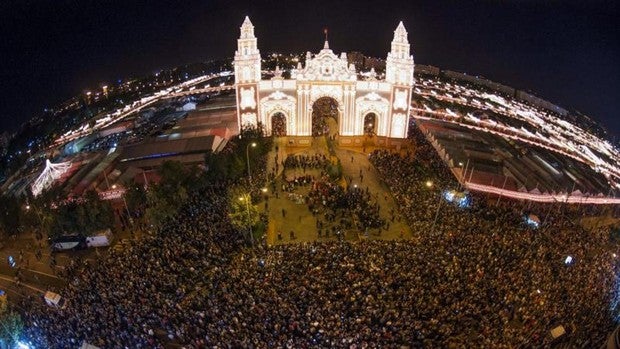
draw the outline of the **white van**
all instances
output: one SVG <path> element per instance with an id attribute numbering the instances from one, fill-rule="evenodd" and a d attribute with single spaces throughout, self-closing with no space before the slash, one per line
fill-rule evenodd
<path id="1" fill-rule="evenodd" d="M 88 247 L 103 247 L 110 246 L 113 240 L 113 235 L 110 228 L 105 230 L 101 231 L 94 235 L 86 238 L 86 242 Z"/>
<path id="2" fill-rule="evenodd" d="M 49 291 L 47 291 L 44 296 L 45 302 L 49 305 L 53 307 L 62 308 L 64 308 L 66 304 L 65 299 L 60 296 L 59 294 Z"/>

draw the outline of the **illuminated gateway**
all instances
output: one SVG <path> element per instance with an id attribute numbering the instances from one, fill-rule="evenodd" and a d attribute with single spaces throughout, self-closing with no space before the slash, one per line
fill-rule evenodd
<path id="1" fill-rule="evenodd" d="M 326 39 L 323 49 L 317 54 L 307 53 L 304 68 L 300 63 L 291 73 L 291 79 L 284 79 L 277 68 L 274 77 L 268 80 L 261 80 L 261 58 L 251 21 L 247 16 L 241 27 L 241 32 L 234 60 L 238 121 L 239 127 L 261 123 L 268 134 L 272 134 L 272 124 L 274 116 L 284 117 L 287 136 L 312 136 L 312 113 L 314 102 L 325 97 L 331 99 L 337 104 L 338 135 L 342 141 L 364 135 L 365 117 L 374 113 L 375 135 L 389 139 L 401 139 L 407 137 L 408 119 L 413 83 L 414 63 L 407 37 L 407 32 L 402 22 L 395 29 L 390 51 L 387 56 L 385 80 L 377 80 L 373 69 L 368 79 L 359 81 L 355 66 L 347 63 L 346 52 L 338 56 L 330 49 Z"/>

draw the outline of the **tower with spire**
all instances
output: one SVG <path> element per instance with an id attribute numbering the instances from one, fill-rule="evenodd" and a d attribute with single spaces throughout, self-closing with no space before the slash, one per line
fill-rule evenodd
<path id="1" fill-rule="evenodd" d="M 408 130 L 408 118 L 411 101 L 411 95 L 414 82 L 414 61 L 413 57 L 410 53 L 410 46 L 407 36 L 407 32 L 402 21 L 401 21 L 394 32 L 394 36 L 391 45 L 391 51 L 388 53 L 386 63 L 386 75 L 385 80 L 392 85 L 390 109 L 391 118 L 390 133 L 390 137 L 397 138 L 406 138 Z"/>
<path id="2" fill-rule="evenodd" d="M 327 28 L 322 31 L 325 35 L 322 49 L 316 54 L 307 51 L 304 65 L 299 61 L 296 69 L 276 67 L 272 78 L 261 79 L 261 59 L 253 24 L 246 16 L 241 27 L 234 59 L 234 67 L 238 123 L 239 131 L 248 126 L 263 125 L 265 134 L 273 134 L 274 129 L 279 128 L 276 134 L 289 136 L 288 142 L 297 146 L 306 146 L 312 144 L 311 139 L 316 120 L 312 117 L 315 103 L 322 99 L 329 99 L 332 107 L 337 111 L 335 131 L 341 144 L 361 144 L 368 141 L 368 133 L 372 134 L 372 143 L 398 147 L 407 136 L 409 115 L 413 84 L 414 65 L 406 30 L 402 22 L 397 25 L 387 58 L 385 78 L 378 77 L 375 70 L 361 74 L 343 51 L 337 55 L 330 46 Z M 367 75 L 368 79 L 360 79 L 360 74 Z"/>
<path id="3" fill-rule="evenodd" d="M 394 32 L 394 37 L 391 43 L 391 51 L 388 53 L 386 63 L 386 81 L 395 84 L 409 86 L 413 85 L 413 80 L 414 64 L 413 57 L 410 53 L 410 45 L 407 36 L 407 32 L 402 21 L 401 21 Z"/>
<path id="4" fill-rule="evenodd" d="M 258 96 L 259 98 L 259 83 L 261 79 L 261 57 L 257 45 L 257 39 L 254 34 L 254 27 L 248 16 L 246 16 L 240 28 L 240 36 L 237 41 L 238 45 L 234 60 L 235 82 L 237 101 L 237 106 L 238 122 L 240 126 L 250 125 L 256 126 L 258 121 L 259 109 Z"/>

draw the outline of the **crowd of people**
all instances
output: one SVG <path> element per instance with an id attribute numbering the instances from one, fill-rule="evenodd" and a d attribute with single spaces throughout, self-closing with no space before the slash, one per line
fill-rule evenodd
<path id="1" fill-rule="evenodd" d="M 493 310 L 485 319 L 484 337 L 487 342 L 496 334 L 497 339 L 482 345 L 496 347 L 503 343 L 509 347 L 526 343 L 530 345 L 547 345 L 551 339 L 548 331 L 562 324 L 570 333 L 570 338 L 575 347 L 589 347 L 602 342 L 614 326 L 614 313 L 620 310 L 611 304 L 618 303 L 619 295 L 616 285 L 618 246 L 609 242 L 609 228 L 585 229 L 576 221 L 583 215 L 602 212 L 594 207 L 524 203 L 506 200 L 501 203 L 487 200 L 486 196 L 468 193 L 474 204 L 467 210 L 443 201 L 441 189 L 458 189 L 459 185 L 419 130 L 414 127 L 411 141 L 415 144 L 416 152 L 403 154 L 381 150 L 372 153 L 369 158 L 394 195 L 400 210 L 411 226 L 416 240 L 434 252 L 426 257 L 433 260 L 436 252 L 445 259 L 441 264 L 448 269 L 451 277 L 438 283 L 447 296 L 459 283 L 451 283 L 452 277 L 463 282 L 461 289 L 476 281 L 470 295 L 460 289 L 456 298 L 445 297 L 450 302 L 455 301 L 470 311 Z M 544 220 L 539 228 L 526 224 L 524 218 L 531 212 L 537 212 Z M 433 188 L 426 185 L 430 178 Z"/>
<path id="2" fill-rule="evenodd" d="M 488 348 L 546 347 L 555 342 L 549 330 L 562 325 L 567 334 L 555 341 L 567 341 L 574 347 L 599 347 L 613 328 L 620 298 L 617 279 L 620 249 L 609 242 L 608 229 L 585 229 L 573 220 L 590 208 L 529 205 L 528 210 L 541 212 L 542 224 L 537 228 L 524 224 L 522 204 L 506 200 L 491 206 L 484 197 L 471 194 L 473 205 L 466 209 L 444 203 L 439 189 L 459 186 L 415 127 L 411 141 L 416 145 L 416 152 L 400 153 L 378 150 L 369 157 L 394 196 L 400 213 L 410 226 L 414 237 L 406 240 L 328 241 L 245 248 L 241 234 L 232 228 L 227 214 L 225 188 L 211 188 L 194 196 L 173 219 L 151 234 L 87 268 L 59 293 L 69 301 L 64 309 L 52 309 L 32 300 L 26 303 L 26 336 L 38 348 L 76 348 L 84 341 L 103 348 L 159 348 L 173 345 L 189 349 L 210 347 L 227 348 L 271 347 L 308 348 L 422 347 L 429 348 L 475 347 Z M 368 192 L 359 188 L 343 188 L 324 179 L 309 178 L 313 184 L 307 202 L 312 213 L 323 214 L 325 222 L 353 217 L 366 226 L 382 226 L 379 209 Z"/>
<path id="3" fill-rule="evenodd" d="M 331 118 L 334 120 L 338 120 L 338 110 L 337 105 L 333 99 L 329 98 L 320 98 L 313 104 L 312 119 L 312 134 L 314 137 L 328 135 L 332 132 L 338 131 L 336 130 L 330 130 L 328 119 Z"/>
<path id="4" fill-rule="evenodd" d="M 289 179 L 287 176 L 283 176 L 281 188 L 283 192 L 293 193 L 296 189 L 307 186 L 314 182 L 315 180 L 314 176 L 310 175 L 303 175 L 301 176 L 296 176 Z"/>
<path id="5" fill-rule="evenodd" d="M 276 137 L 279 137 L 286 136 L 287 132 L 286 117 L 281 113 L 277 113 L 272 116 L 272 123 L 271 134 Z"/>
<path id="6" fill-rule="evenodd" d="M 325 176 L 320 180 L 314 181 L 306 199 L 310 212 L 317 217 L 317 222 L 318 236 L 321 237 L 323 233 L 322 230 L 325 229 L 325 234 L 329 234 L 328 226 L 332 227 L 333 233 L 347 229 L 354 229 L 360 232 L 366 232 L 370 229 L 382 228 L 386 222 L 380 215 L 380 207 L 378 203 L 374 201 L 368 189 L 363 189 L 359 187 L 350 185 L 346 188 L 330 181 Z"/>
<path id="7" fill-rule="evenodd" d="M 318 169 L 325 170 L 330 163 L 330 162 L 326 155 L 322 154 L 316 154 L 312 155 L 290 155 L 285 159 L 284 164 L 284 170 L 293 169 L 301 169 L 305 171 L 309 169 Z"/>
<path id="8" fill-rule="evenodd" d="M 111 251 L 109 256 L 94 263 L 74 278 L 67 287 L 59 292 L 67 302 L 66 308 L 52 308 L 39 301 L 30 299 L 23 302 L 22 307 L 28 310 L 25 315 L 25 335 L 36 348 L 78 348 L 84 341 L 102 348 L 161 348 L 167 343 L 181 343 L 194 348 L 202 347 L 203 336 L 198 336 L 195 331 L 203 324 L 211 323 L 205 316 L 207 296 L 213 286 L 212 277 L 229 263 L 242 245 L 241 235 L 232 228 L 227 218 L 226 195 L 222 195 L 222 189 L 213 188 L 201 193 L 197 193 L 181 211 L 159 229 L 123 249 Z"/>

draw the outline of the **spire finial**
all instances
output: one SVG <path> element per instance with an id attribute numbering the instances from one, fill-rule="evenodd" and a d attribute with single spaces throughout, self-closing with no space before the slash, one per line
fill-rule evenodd
<path id="1" fill-rule="evenodd" d="M 407 43 L 408 42 L 407 37 L 407 32 L 402 21 L 400 21 L 397 27 L 394 32 L 394 41 L 405 43 Z"/>
<path id="2" fill-rule="evenodd" d="M 324 49 L 329 49 L 328 38 L 328 28 L 326 28 L 328 27 L 324 28 L 325 41 L 324 45 Z"/>
<path id="3" fill-rule="evenodd" d="M 248 16 L 245 16 L 245 18 L 240 28 L 241 34 L 241 38 L 254 38 L 254 27 Z"/>

